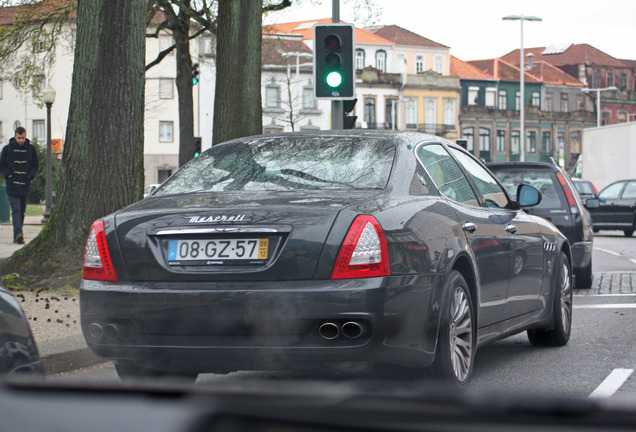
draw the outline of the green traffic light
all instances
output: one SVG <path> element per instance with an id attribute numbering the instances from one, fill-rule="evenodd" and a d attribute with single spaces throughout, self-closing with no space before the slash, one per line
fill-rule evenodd
<path id="1" fill-rule="evenodd" d="M 342 83 L 342 77 L 341 73 L 336 71 L 333 71 L 328 73 L 325 79 L 326 83 L 332 88 L 334 88 L 339 87 Z"/>

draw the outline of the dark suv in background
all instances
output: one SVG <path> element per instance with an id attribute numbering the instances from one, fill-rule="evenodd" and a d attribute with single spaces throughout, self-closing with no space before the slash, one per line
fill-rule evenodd
<path id="1" fill-rule="evenodd" d="M 524 209 L 527 213 L 542 217 L 553 223 L 568 239 L 571 245 L 576 288 L 590 288 L 592 281 L 592 253 L 593 231 L 591 217 L 568 175 L 559 167 L 555 164 L 539 162 L 506 162 L 504 163 L 492 163 L 487 165 L 515 200 L 517 188 L 521 183 L 529 184 L 540 190 L 542 194 L 542 201 L 535 207 Z M 598 199 L 590 199 L 585 201 L 590 208 L 598 205 Z"/>

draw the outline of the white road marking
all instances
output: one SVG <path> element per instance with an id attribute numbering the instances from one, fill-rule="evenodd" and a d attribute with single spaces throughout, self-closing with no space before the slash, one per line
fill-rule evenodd
<path id="1" fill-rule="evenodd" d="M 573 305 L 573 309 L 629 309 L 636 308 L 636 303 L 622 303 L 618 304 L 606 304 L 584 305 Z"/>
<path id="2" fill-rule="evenodd" d="M 603 252 L 613 255 L 617 256 L 621 256 L 621 254 L 613 251 L 600 248 L 596 247 L 592 248 L 594 249 Z"/>
<path id="3" fill-rule="evenodd" d="M 573 296 L 582 298 L 591 297 L 589 298 L 596 297 L 625 297 L 636 296 L 636 293 L 618 293 L 614 294 L 576 294 Z"/>
<path id="4" fill-rule="evenodd" d="M 608 376 L 588 397 L 609 397 L 613 395 L 624 383 L 631 375 L 635 369 L 614 369 Z"/>
<path id="5" fill-rule="evenodd" d="M 629 259 L 629 261 L 635 264 L 636 264 L 636 259 Z"/>

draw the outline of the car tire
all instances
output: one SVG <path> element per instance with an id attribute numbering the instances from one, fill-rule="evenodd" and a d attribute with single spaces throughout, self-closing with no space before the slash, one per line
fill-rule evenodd
<path id="1" fill-rule="evenodd" d="M 440 322 L 440 329 L 435 357 L 431 370 L 433 378 L 456 384 L 459 388 L 468 385 L 472 372 L 476 348 L 476 330 L 474 310 L 468 286 L 463 276 L 457 271 L 453 271 L 449 277 L 446 287 L 449 296 L 443 307 Z"/>
<path id="2" fill-rule="evenodd" d="M 588 266 L 582 268 L 575 271 L 575 284 L 576 288 L 584 289 L 591 288 L 592 282 L 593 281 L 592 262 L 590 262 Z"/>
<path id="3" fill-rule="evenodd" d="M 157 378 L 164 378 L 171 379 L 185 383 L 195 383 L 198 374 L 187 374 L 173 373 L 151 369 L 138 365 L 126 360 L 118 360 L 114 362 L 117 373 L 122 382 L 135 381 L 140 381 L 153 380 Z"/>
<path id="4" fill-rule="evenodd" d="M 534 330 L 528 330 L 528 339 L 533 346 L 549 347 L 565 346 L 569 340 L 571 332 L 572 314 L 572 304 L 573 294 L 571 272 L 569 261 L 565 253 L 561 252 L 560 258 L 558 264 L 555 282 L 553 299 L 552 322 L 550 327 L 546 329 Z"/>
<path id="5" fill-rule="evenodd" d="M 632 237 L 633 233 L 634 233 L 634 229 L 632 228 L 633 229 L 629 229 L 623 230 L 623 232 L 625 237 Z"/>

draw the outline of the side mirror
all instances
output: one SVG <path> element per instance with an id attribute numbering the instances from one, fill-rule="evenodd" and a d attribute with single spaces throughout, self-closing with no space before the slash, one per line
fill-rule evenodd
<path id="1" fill-rule="evenodd" d="M 601 204 L 606 204 L 606 202 L 607 202 L 605 198 L 603 198 L 599 197 L 599 200 Z"/>
<path id="2" fill-rule="evenodd" d="M 522 207 L 530 207 L 538 205 L 542 199 L 542 195 L 540 191 L 534 187 L 526 184 L 520 184 L 517 189 L 517 203 Z"/>
<path id="3" fill-rule="evenodd" d="M 600 200 L 597 198 L 590 198 L 585 201 L 585 207 L 589 209 L 595 209 L 600 207 Z"/>

